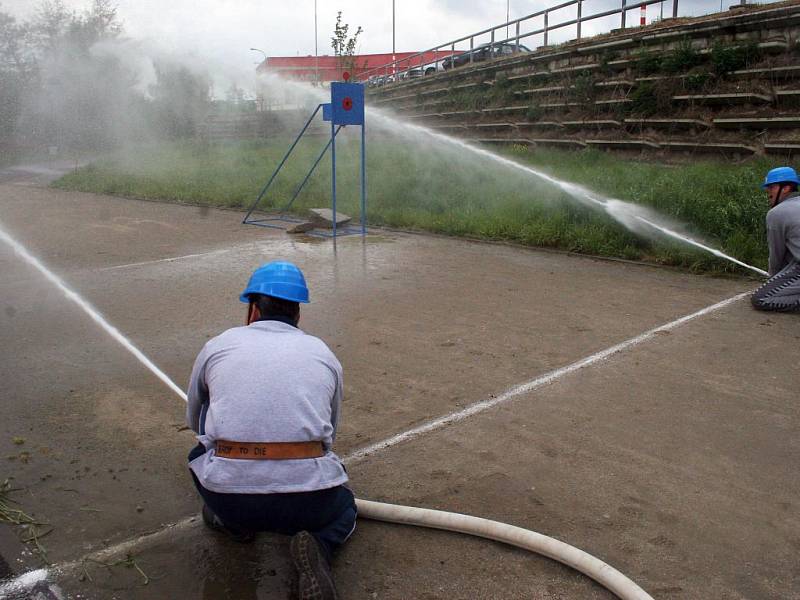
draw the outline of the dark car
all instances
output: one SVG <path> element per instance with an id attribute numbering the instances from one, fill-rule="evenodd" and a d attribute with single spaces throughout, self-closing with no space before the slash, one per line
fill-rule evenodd
<path id="1" fill-rule="evenodd" d="M 512 55 L 518 53 L 527 53 L 532 52 L 526 46 L 507 43 L 501 43 L 497 44 L 483 44 L 468 52 L 446 58 L 443 62 L 444 70 L 461 66 L 470 62 L 470 55 L 473 63 Z"/>

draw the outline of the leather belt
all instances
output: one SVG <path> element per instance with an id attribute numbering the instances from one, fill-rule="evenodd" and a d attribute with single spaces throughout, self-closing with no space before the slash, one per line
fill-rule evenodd
<path id="1" fill-rule="evenodd" d="M 216 456 L 231 459 L 260 460 L 278 460 L 320 458 L 326 454 L 321 441 L 293 442 L 239 442 L 223 440 L 216 440 Z"/>

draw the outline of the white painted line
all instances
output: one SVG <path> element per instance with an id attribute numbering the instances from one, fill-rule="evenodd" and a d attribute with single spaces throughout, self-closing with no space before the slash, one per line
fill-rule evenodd
<path id="1" fill-rule="evenodd" d="M 76 560 L 62 563 L 52 566 L 48 569 L 37 569 L 0 583 L 0 600 L 10 600 L 21 597 L 19 593 L 31 589 L 34 585 L 44 582 L 52 582 L 56 578 L 62 576 L 68 576 L 82 572 L 87 567 L 86 563 L 94 563 L 107 564 L 112 562 L 120 556 L 143 550 L 169 538 L 169 537 L 193 526 L 199 521 L 199 517 L 193 516 L 168 525 L 157 531 L 139 536 L 101 550 L 84 555 Z"/>
<path id="2" fill-rule="evenodd" d="M 226 253 L 232 251 L 229 249 L 222 249 L 208 252 L 192 254 L 140 262 L 117 265 L 98 269 L 98 271 L 109 271 L 128 268 L 132 268 L 142 266 L 152 265 L 165 262 L 171 262 L 200 257 L 216 255 Z"/>
<path id="3" fill-rule="evenodd" d="M 507 390 L 499 396 L 477 402 L 459 411 L 431 420 L 416 427 L 355 451 L 348 455 L 344 460 L 350 464 L 357 462 L 372 454 L 460 421 L 509 401 L 516 397 L 530 392 L 538 388 L 551 383 L 571 373 L 603 360 L 612 355 L 640 344 L 660 333 L 674 329 L 690 321 L 725 307 L 751 294 L 751 292 L 745 292 L 658 327 L 561 368 L 552 371 L 525 383 L 520 384 Z"/>
<path id="4" fill-rule="evenodd" d="M 499 396 L 477 402 L 464 409 L 438 418 L 355 451 L 343 457 L 344 462 L 350 465 L 383 450 L 461 421 L 553 382 L 569 374 L 601 361 L 615 354 L 651 339 L 657 334 L 675 329 L 686 323 L 726 307 L 750 295 L 753 292 L 744 292 L 653 329 L 527 382 L 510 388 Z M 167 537 L 190 527 L 198 521 L 197 517 L 191 517 L 165 527 L 161 530 L 135 538 L 82 557 L 76 560 L 51 567 L 49 571 L 45 570 L 36 571 L 39 580 L 43 572 L 49 576 L 65 575 L 75 571 L 87 560 L 109 562 L 120 555 L 139 551 Z M 17 592 L 28 574 L 23 574 L 0 585 L 0 600 L 11 597 L 8 593 Z"/>

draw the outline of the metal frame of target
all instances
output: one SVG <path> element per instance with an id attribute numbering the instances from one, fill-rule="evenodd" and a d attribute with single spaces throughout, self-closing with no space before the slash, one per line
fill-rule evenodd
<path id="1" fill-rule="evenodd" d="M 366 235 L 366 155 L 364 109 L 364 85 L 360 83 L 348 83 L 349 73 L 343 73 L 345 82 L 331 82 L 331 102 L 319 104 L 312 113 L 266 184 L 248 211 L 242 223 L 265 227 L 285 228 L 275 222 L 301 223 L 300 219 L 286 215 L 293 203 L 307 183 L 329 148 L 331 152 L 332 174 L 332 209 L 334 217 L 331 234 L 318 232 L 310 233 L 322 237 L 334 237 L 359 233 Z M 323 120 L 331 123 L 330 138 L 290 200 L 280 211 L 280 216 L 260 219 L 251 218 L 252 214 L 262 202 L 275 179 L 321 108 Z M 360 192 L 360 227 L 344 227 L 337 230 L 336 146 L 335 139 L 340 130 L 347 125 L 361 125 L 360 167 L 361 171 Z"/>

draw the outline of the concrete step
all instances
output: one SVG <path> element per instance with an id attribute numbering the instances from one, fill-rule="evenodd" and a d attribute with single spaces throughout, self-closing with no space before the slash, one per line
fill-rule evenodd
<path id="1" fill-rule="evenodd" d="M 586 148 L 586 143 L 580 140 L 569 139 L 559 138 L 561 139 L 538 138 L 532 138 L 530 141 L 537 145 L 563 147 Z"/>
<path id="2" fill-rule="evenodd" d="M 404 118 L 409 119 L 418 119 L 437 118 L 443 115 L 440 113 L 426 113 L 422 114 L 410 115 L 404 116 Z"/>
<path id="3" fill-rule="evenodd" d="M 513 125 L 518 128 L 523 128 L 528 127 L 528 128 L 551 129 L 563 129 L 564 127 L 560 122 L 550 121 L 536 121 L 532 122 L 517 122 Z"/>
<path id="4" fill-rule="evenodd" d="M 603 88 L 614 87 L 632 87 L 636 84 L 632 81 L 623 79 L 621 80 L 615 80 L 601 81 L 594 83 L 595 87 Z"/>
<path id="5" fill-rule="evenodd" d="M 467 116 L 471 115 L 480 114 L 481 111 L 475 110 L 463 110 L 459 111 L 443 111 L 438 115 L 445 118 L 450 117 L 454 117 Z"/>
<path id="6" fill-rule="evenodd" d="M 800 97 L 800 89 L 785 89 L 783 90 L 777 90 L 775 93 L 776 98 L 778 101 L 785 100 L 794 100 Z"/>
<path id="7" fill-rule="evenodd" d="M 540 94 L 546 94 L 551 93 L 562 92 L 569 88 L 565 86 L 551 86 L 549 87 L 535 88 L 518 91 L 514 92 L 514 95 L 520 96 L 524 96 Z"/>
<path id="8" fill-rule="evenodd" d="M 754 118 L 745 117 L 737 118 L 716 118 L 712 120 L 715 127 L 726 128 L 746 128 L 750 129 L 755 128 L 759 129 L 768 128 L 796 128 L 800 127 L 800 116 L 793 116 L 789 117 L 776 117 Z"/>
<path id="9" fill-rule="evenodd" d="M 673 101 L 680 102 L 693 102 L 705 104 L 721 104 L 725 105 L 734 104 L 754 104 L 769 103 L 773 100 L 772 96 L 766 94 L 750 93 L 721 93 L 719 94 L 697 94 L 677 95 L 672 97 Z"/>
<path id="10" fill-rule="evenodd" d="M 482 123 L 470 124 L 469 126 L 474 128 L 489 129 L 511 128 L 514 126 L 510 123 L 506 122 L 501 122 L 497 123 Z"/>
<path id="11" fill-rule="evenodd" d="M 623 124 L 621 122 L 614 120 L 580 120 L 576 121 L 562 121 L 562 125 L 567 128 L 583 128 L 590 127 L 602 129 L 603 128 L 620 128 Z"/>
<path id="12" fill-rule="evenodd" d="M 511 144 L 532 145 L 532 141 L 526 138 L 470 138 L 469 142 L 470 141 L 477 143 L 488 144 Z"/>
<path id="13" fill-rule="evenodd" d="M 585 142 L 587 146 L 593 147 L 619 149 L 656 149 L 660 148 L 659 144 L 645 140 L 586 140 Z"/>
<path id="14" fill-rule="evenodd" d="M 693 151 L 714 153 L 725 152 L 743 154 L 753 154 L 757 153 L 757 149 L 743 144 L 729 143 L 703 143 L 687 141 L 667 141 L 659 143 L 661 147 L 674 150 L 689 150 Z"/>
<path id="15" fill-rule="evenodd" d="M 557 102 L 553 103 L 543 103 L 538 105 L 538 107 L 544 110 L 550 110 L 565 109 L 573 107 L 580 107 L 583 105 L 581 103 L 573 102 Z"/>
<path id="16" fill-rule="evenodd" d="M 691 119 L 641 118 L 625 118 L 624 125 L 631 127 L 651 127 L 655 129 L 709 129 L 711 125 L 703 121 L 695 119 Z"/>
<path id="17" fill-rule="evenodd" d="M 737 77 L 751 78 L 754 77 L 765 77 L 777 79 L 786 79 L 800 76 L 800 65 L 790 65 L 792 66 L 770 67 L 751 69 L 737 70 L 730 73 Z"/>
<path id="18" fill-rule="evenodd" d="M 631 103 L 633 100 L 626 98 L 613 98 L 615 99 L 598 100 L 593 103 L 595 106 L 602 107 L 610 107 L 618 105 L 627 104 Z"/>
<path id="19" fill-rule="evenodd" d="M 512 82 L 516 81 L 521 81 L 534 78 L 545 78 L 549 77 L 553 74 L 548 71 L 536 71 L 529 73 L 509 76 L 507 80 Z"/>
<path id="20" fill-rule="evenodd" d="M 764 143 L 764 149 L 765 153 L 770 154 L 792 155 L 800 153 L 800 143 L 786 142 L 773 142 L 771 143 Z"/>
<path id="21" fill-rule="evenodd" d="M 481 112 L 485 114 L 500 114 L 516 112 L 525 112 L 529 109 L 529 105 L 519 105 L 515 106 L 509 106 L 494 108 L 490 108 L 482 109 Z"/>
<path id="22" fill-rule="evenodd" d="M 464 124 L 436 124 L 426 126 L 431 129 L 440 130 L 466 130 L 468 126 Z"/>

